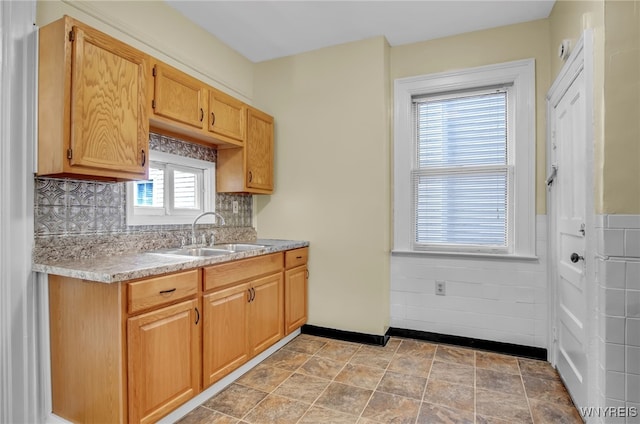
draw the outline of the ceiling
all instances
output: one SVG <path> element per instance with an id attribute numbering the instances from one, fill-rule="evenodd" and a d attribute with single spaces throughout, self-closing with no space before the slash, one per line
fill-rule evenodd
<path id="1" fill-rule="evenodd" d="M 382 35 L 386 37 L 391 46 L 395 46 L 544 18 L 549 16 L 555 0 L 504 0 L 496 1 L 474 0 L 422 0 L 404 1 L 398 0 L 376 1 L 313 1 L 299 0 L 277 1 L 168 0 L 164 1 L 254 63 L 309 51 L 320 48 Z"/>

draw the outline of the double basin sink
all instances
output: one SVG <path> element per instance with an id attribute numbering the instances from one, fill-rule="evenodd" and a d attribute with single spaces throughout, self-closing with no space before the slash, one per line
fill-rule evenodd
<path id="1" fill-rule="evenodd" d="M 153 251 L 150 253 L 196 257 L 205 257 L 225 255 L 238 252 L 242 252 L 261 249 L 267 246 L 264 245 L 249 243 L 229 243 L 227 244 L 219 244 L 208 247 L 189 247 L 177 248 L 161 249 Z"/>

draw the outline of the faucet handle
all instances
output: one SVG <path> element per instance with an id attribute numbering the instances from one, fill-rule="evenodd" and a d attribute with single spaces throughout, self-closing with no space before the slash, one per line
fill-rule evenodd
<path id="1" fill-rule="evenodd" d="M 181 248 L 184 248 L 186 244 L 186 239 L 187 238 L 183 237 L 181 239 Z"/>
<path id="2" fill-rule="evenodd" d="M 207 242 L 206 234 L 203 233 L 201 237 L 201 243 L 206 246 Z"/>

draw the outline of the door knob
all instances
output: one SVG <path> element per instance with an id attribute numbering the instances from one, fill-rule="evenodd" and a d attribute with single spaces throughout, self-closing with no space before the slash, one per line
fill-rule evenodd
<path id="1" fill-rule="evenodd" d="M 571 254 L 570 259 L 572 263 L 576 263 L 580 260 L 584 260 L 584 257 L 579 255 L 575 252 Z"/>

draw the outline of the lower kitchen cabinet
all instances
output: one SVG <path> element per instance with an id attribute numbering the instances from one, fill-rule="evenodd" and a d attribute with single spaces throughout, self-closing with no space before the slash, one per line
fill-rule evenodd
<path id="1" fill-rule="evenodd" d="M 203 383 L 205 387 L 211 385 L 278 341 L 284 336 L 283 289 L 283 253 L 262 256 L 240 260 L 210 267 L 204 269 L 205 287 L 214 287 L 203 296 Z M 218 288 L 218 284 L 223 284 L 224 288 Z"/>
<path id="2" fill-rule="evenodd" d="M 209 386 L 247 361 L 249 357 L 248 340 L 248 313 L 250 293 L 248 284 L 241 284 L 230 288 L 219 290 L 203 296 L 203 386 Z"/>
<path id="3" fill-rule="evenodd" d="M 197 394 L 200 389 L 200 329 L 198 325 L 200 318 L 197 299 L 192 299 L 187 301 L 160 309 L 128 319 L 127 325 L 128 339 L 128 357 L 129 419 L 130 423 L 153 423 Z"/>
<path id="4" fill-rule="evenodd" d="M 308 258 L 308 248 L 305 247 L 285 252 L 284 292 L 285 298 L 285 336 L 299 328 L 307 322 L 308 310 L 307 294 L 308 276 L 307 262 Z"/>
<path id="5" fill-rule="evenodd" d="M 160 276 L 111 284 L 87 281 L 75 278 L 49 275 L 49 303 L 52 412 L 70 422 L 127 424 L 156 422 L 209 386 L 282 339 L 287 334 L 306 322 L 306 268 L 307 248 L 278 252 Z"/>
<path id="6" fill-rule="evenodd" d="M 282 272 L 261 278 L 252 282 L 251 287 L 252 294 L 249 311 L 249 326 L 250 356 L 253 357 L 266 349 L 278 341 L 284 336 L 283 329 L 283 277 Z"/>
<path id="7" fill-rule="evenodd" d="M 154 422 L 192 397 L 200 391 L 201 355 L 201 335 L 197 295 L 200 282 L 200 269 L 193 270 L 135 281 L 109 284 L 53 275 L 49 275 L 49 304 L 52 412 L 69 421 L 79 423 L 143 423 Z"/>

